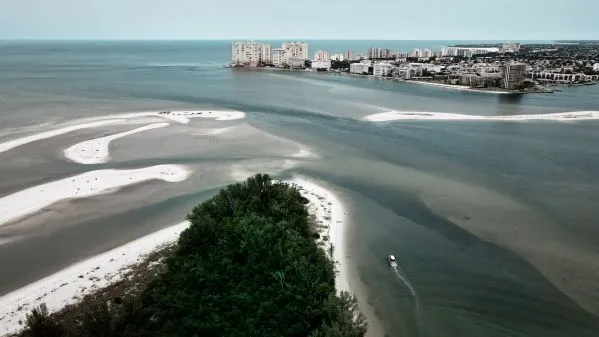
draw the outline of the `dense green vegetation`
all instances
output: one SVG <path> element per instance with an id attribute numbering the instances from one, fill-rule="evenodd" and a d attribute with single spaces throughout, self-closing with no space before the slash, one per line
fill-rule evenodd
<path id="1" fill-rule="evenodd" d="M 125 299 L 97 305 L 94 309 L 83 313 L 76 323 L 61 327 L 38 311 L 28 319 L 28 329 L 23 335 L 32 336 L 238 336 L 356 337 L 365 335 L 366 327 L 363 315 L 358 312 L 356 302 L 347 292 L 336 296 L 334 265 L 313 240 L 314 225 L 306 209 L 307 200 L 294 188 L 282 183 L 274 182 L 266 175 L 257 175 L 243 183 L 228 186 L 213 198 L 196 207 L 188 216 L 191 225 L 180 237 L 177 245 L 167 258 L 164 271 L 155 276 L 143 290 Z"/>

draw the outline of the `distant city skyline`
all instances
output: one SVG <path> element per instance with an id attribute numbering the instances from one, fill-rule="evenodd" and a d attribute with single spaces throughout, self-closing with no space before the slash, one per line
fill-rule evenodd
<path id="1" fill-rule="evenodd" d="M 190 0 L 158 0 L 150 2 L 139 0 L 114 0 L 92 1 L 68 0 L 22 0 L 18 1 L 0 0 L 0 39 L 86 39 L 197 40 L 243 39 L 266 40 L 294 39 L 397 40 L 543 40 L 566 39 L 599 39 L 599 21 L 594 18 L 599 11 L 599 3 L 595 0 L 572 0 L 567 2 L 559 0 L 504 0 L 498 4 L 472 0 L 452 1 L 432 0 L 424 2 L 397 0 L 372 0 L 365 4 L 359 1 L 332 1 L 306 0 L 297 5 L 271 0 L 263 0 L 259 5 L 243 0 L 233 0 L 207 3 Z"/>

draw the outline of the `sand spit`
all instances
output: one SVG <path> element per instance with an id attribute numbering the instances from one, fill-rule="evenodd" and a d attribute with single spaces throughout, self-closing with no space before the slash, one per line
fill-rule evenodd
<path id="1" fill-rule="evenodd" d="M 4 152 L 25 144 L 49 138 L 57 136 L 79 130 L 83 129 L 103 126 L 113 124 L 120 123 L 124 121 L 124 119 L 109 119 L 100 121 L 86 123 L 63 127 L 55 130 L 47 131 L 24 137 L 16 139 L 6 142 L 0 144 L 0 153 Z"/>
<path id="2" fill-rule="evenodd" d="M 179 182 L 185 180 L 191 173 L 186 167 L 177 165 L 158 165 L 139 169 L 125 170 L 96 170 L 33 187 L 11 194 L 0 199 L 0 225 L 16 220 L 24 216 L 37 212 L 50 205 L 64 199 L 83 198 L 113 192 L 124 186 L 140 183 L 145 181 L 157 179 L 169 182 Z"/>
<path id="3" fill-rule="evenodd" d="M 169 126 L 169 123 L 153 123 L 145 126 L 108 136 L 85 141 L 72 146 L 64 150 L 64 156 L 68 159 L 76 163 L 89 165 L 90 164 L 98 164 L 107 162 L 110 160 L 109 145 L 112 141 L 126 136 L 158 128 Z"/>

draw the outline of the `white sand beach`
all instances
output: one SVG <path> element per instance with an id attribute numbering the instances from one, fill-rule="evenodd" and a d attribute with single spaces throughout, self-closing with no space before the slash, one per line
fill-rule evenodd
<path id="1" fill-rule="evenodd" d="M 519 121 L 538 120 L 561 121 L 595 120 L 599 119 L 599 111 L 581 111 L 543 114 L 517 115 L 493 116 L 487 116 L 460 114 L 437 112 L 419 112 L 397 111 L 389 111 L 368 115 L 363 119 L 373 122 L 400 121 L 406 121 L 410 120 L 423 121 L 431 120 L 452 121 L 474 120 L 481 121 Z"/>
<path id="2" fill-rule="evenodd" d="M 154 123 L 142 127 L 104 137 L 93 139 L 76 144 L 64 150 L 64 156 L 68 159 L 76 163 L 89 165 L 90 164 L 96 164 L 108 162 L 110 160 L 109 147 L 111 141 L 130 135 L 158 128 L 169 126 L 169 123 Z"/>
<path id="3" fill-rule="evenodd" d="M 125 170 L 96 170 L 29 188 L 0 198 L 0 225 L 16 220 L 24 216 L 37 212 L 50 205 L 64 199 L 83 198 L 113 192 L 124 186 L 135 184 L 150 180 L 157 179 L 169 182 L 179 182 L 188 178 L 190 172 L 188 168 L 178 165 L 158 165 L 139 169 Z"/>
<path id="4" fill-rule="evenodd" d="M 56 311 L 67 305 L 76 303 L 86 295 L 123 279 L 131 266 L 142 261 L 144 257 L 161 247 L 175 242 L 183 230 L 189 226 L 189 222 L 183 222 L 153 233 L 101 254 L 77 263 L 69 267 L 12 292 L 0 297 L 0 336 L 17 332 L 21 329 L 27 313 L 42 303 L 46 304 L 50 312 Z"/>
<path id="5" fill-rule="evenodd" d="M 150 253 L 161 247 L 175 242 L 182 231 L 189 226 L 189 222 L 183 222 L 156 232 L 101 254 L 77 263 L 60 271 L 0 297 L 0 336 L 16 332 L 21 329 L 27 313 L 33 308 L 45 302 L 50 312 L 57 311 L 65 306 L 80 301 L 84 296 L 125 278 L 133 265 L 142 261 Z M 328 254 L 328 245 L 333 245 L 333 258 L 337 263 L 338 270 L 336 284 L 338 290 L 349 291 L 349 284 L 346 271 L 347 267 L 346 248 L 344 242 L 345 222 L 343 205 L 334 193 L 302 176 L 296 176 L 288 183 L 298 188 L 304 197 L 310 201 L 308 208 L 321 226 L 322 239 L 318 241 Z M 326 242 L 323 237 L 329 237 Z"/>
<path id="6" fill-rule="evenodd" d="M 64 134 L 83 129 L 90 128 L 98 127 L 107 125 L 119 123 L 124 121 L 124 119 L 109 119 L 105 120 L 80 124 L 68 126 L 54 130 L 39 133 L 5 142 L 0 144 L 0 153 L 4 152 L 25 144 L 49 138 Z"/>
<path id="7" fill-rule="evenodd" d="M 245 118 L 245 113 L 240 111 L 228 110 L 189 110 L 187 111 L 184 110 L 180 111 L 166 111 L 156 112 L 154 111 L 142 112 L 124 113 L 98 117 L 93 117 L 85 119 L 87 121 L 94 121 L 113 118 L 132 119 L 143 117 L 160 117 L 182 124 L 187 124 L 190 122 L 190 118 L 200 118 L 213 119 L 219 121 L 223 121 L 236 120 Z"/>
<path id="8" fill-rule="evenodd" d="M 347 266 L 348 262 L 347 256 L 348 254 L 345 243 L 346 219 L 343 205 L 334 193 L 327 189 L 317 184 L 305 177 L 297 175 L 287 182 L 298 188 L 303 196 L 309 200 L 308 208 L 311 213 L 315 215 L 317 224 L 322 227 L 320 232 L 321 238 L 317 241 L 327 253 L 332 245 L 333 254 L 332 258 L 336 263 L 338 271 L 336 275 L 336 286 L 338 291 L 350 291 Z"/>

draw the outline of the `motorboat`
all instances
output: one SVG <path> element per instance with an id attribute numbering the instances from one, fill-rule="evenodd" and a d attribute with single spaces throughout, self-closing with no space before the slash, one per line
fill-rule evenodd
<path id="1" fill-rule="evenodd" d="M 389 255 L 388 258 L 388 262 L 391 267 L 397 267 L 398 265 L 396 259 L 394 255 Z"/>

